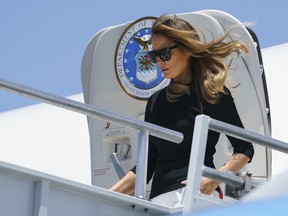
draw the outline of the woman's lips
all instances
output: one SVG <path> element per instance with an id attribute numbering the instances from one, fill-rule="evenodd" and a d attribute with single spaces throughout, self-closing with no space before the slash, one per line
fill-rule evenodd
<path id="1" fill-rule="evenodd" d="M 160 70 L 163 72 L 165 72 L 169 70 L 168 68 L 164 68 Z"/>

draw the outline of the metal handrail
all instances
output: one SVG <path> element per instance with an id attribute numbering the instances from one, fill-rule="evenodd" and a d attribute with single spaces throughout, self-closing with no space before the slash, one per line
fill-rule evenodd
<path id="1" fill-rule="evenodd" d="M 132 129 L 135 129 L 139 131 L 138 147 L 137 160 L 137 172 L 135 186 L 135 196 L 145 199 L 146 197 L 146 183 L 147 161 L 148 138 L 150 134 L 151 135 L 176 143 L 180 143 L 183 139 L 183 134 L 166 128 L 143 121 L 132 118 L 112 112 L 98 108 L 94 106 L 76 101 L 63 97 L 51 94 L 29 87 L 11 82 L 0 78 L 0 86 L 6 90 L 9 90 L 10 92 L 18 94 L 40 100 L 49 104 L 68 109 L 69 110 L 84 114 L 87 116 L 94 118 L 98 118 L 108 120 L 114 122 Z"/>
<path id="2" fill-rule="evenodd" d="M 91 105 L 72 100 L 68 98 L 62 97 L 39 90 L 12 82 L 0 78 L 0 86 L 7 90 L 9 90 L 14 93 L 40 100 L 49 104 L 68 109 L 69 110 L 84 114 L 91 117 L 96 118 L 105 119 L 136 130 L 147 129 L 151 135 L 167 140 L 177 143 L 180 143 L 183 139 L 183 134 L 166 128 L 133 118 L 116 113 L 101 109 Z"/>
<path id="3" fill-rule="evenodd" d="M 233 186 L 240 187 L 245 184 L 245 180 L 241 177 L 229 173 L 223 172 L 221 172 L 216 169 L 211 168 L 209 167 L 203 166 L 201 172 L 202 170 L 202 174 L 204 177 L 211 178 L 217 181 L 228 184 Z M 255 185 L 257 185 L 259 184 L 258 180 L 257 183 L 255 180 Z"/>

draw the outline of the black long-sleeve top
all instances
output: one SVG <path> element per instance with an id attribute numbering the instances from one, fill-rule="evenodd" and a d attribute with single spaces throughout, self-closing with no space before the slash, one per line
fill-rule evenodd
<path id="1" fill-rule="evenodd" d="M 152 198 L 163 193 L 178 189 L 184 186 L 181 182 L 187 179 L 188 170 L 194 125 L 196 116 L 200 114 L 204 114 L 221 121 L 238 126 L 243 128 L 243 125 L 238 114 L 233 97 L 227 88 L 227 94 L 222 94 L 220 100 L 217 104 L 211 104 L 202 100 L 202 111 L 200 111 L 199 101 L 194 93 L 184 95 L 176 102 L 169 102 L 166 97 L 166 87 L 158 93 L 151 96 L 148 101 L 145 114 L 145 121 L 158 125 L 183 133 L 184 137 L 183 141 L 179 145 L 153 136 L 149 137 L 148 163 L 147 172 L 147 183 L 153 176 L 150 198 Z M 208 136 L 204 164 L 210 167 L 215 168 L 213 161 L 213 156 L 216 151 L 215 147 L 218 141 L 220 133 L 209 130 Z M 241 153 L 252 159 L 254 153 L 254 149 L 251 143 L 227 136 L 233 147 L 235 153 Z M 136 166 L 130 171 L 136 172 Z"/>

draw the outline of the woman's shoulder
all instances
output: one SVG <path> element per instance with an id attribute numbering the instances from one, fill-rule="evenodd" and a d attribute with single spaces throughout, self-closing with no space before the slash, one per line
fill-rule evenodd
<path id="1" fill-rule="evenodd" d="M 165 88 L 160 90 L 159 90 L 154 93 L 149 97 L 146 105 L 145 116 L 145 121 L 150 121 L 150 116 L 153 111 L 155 108 L 156 101 L 159 101 L 159 99 L 163 93 L 164 92 L 165 94 Z M 156 103 L 159 104 L 159 102 Z"/>
<path id="2" fill-rule="evenodd" d="M 231 92 L 229 88 L 225 87 L 223 93 L 220 93 L 219 98 L 219 100 L 215 103 L 204 102 L 205 106 L 208 110 L 212 109 L 213 110 L 218 109 L 223 110 L 223 109 L 225 110 L 234 105 L 234 99 Z"/>
<path id="3" fill-rule="evenodd" d="M 226 87 L 224 87 L 224 91 L 225 92 L 221 93 L 219 102 L 221 103 L 221 101 L 225 101 L 224 102 L 228 100 L 229 101 L 234 101 L 234 99 L 230 89 Z"/>
<path id="4" fill-rule="evenodd" d="M 166 92 L 167 87 L 165 87 L 163 88 L 159 90 L 158 90 L 151 95 L 148 100 L 149 101 L 156 100 L 160 94 L 162 96 L 166 94 L 165 92 Z"/>
<path id="5" fill-rule="evenodd" d="M 165 90 L 167 87 L 164 88 L 159 90 L 153 93 L 148 99 L 147 105 L 150 106 L 152 106 L 153 107 L 157 99 L 163 95 L 164 93 L 165 95 L 165 91 L 167 90 Z"/>

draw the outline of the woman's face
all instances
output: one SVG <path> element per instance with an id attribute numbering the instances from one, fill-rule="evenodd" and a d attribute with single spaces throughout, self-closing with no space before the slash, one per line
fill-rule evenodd
<path id="1" fill-rule="evenodd" d="M 177 83 L 183 84 L 187 84 L 191 82 L 191 71 L 189 57 L 187 54 L 178 47 L 175 48 L 170 50 L 171 54 L 171 59 L 167 61 L 164 61 L 158 57 L 157 58 L 157 63 L 163 74 L 165 78 L 172 79 Z M 173 41 L 171 40 L 165 36 L 161 34 L 155 34 L 152 38 L 152 42 L 153 50 L 158 51 L 156 50 L 160 50 L 164 48 L 168 48 L 172 47 L 177 44 Z"/>

